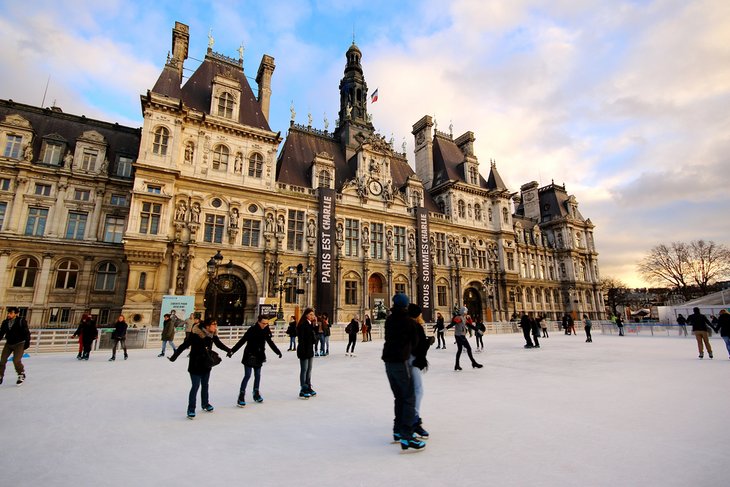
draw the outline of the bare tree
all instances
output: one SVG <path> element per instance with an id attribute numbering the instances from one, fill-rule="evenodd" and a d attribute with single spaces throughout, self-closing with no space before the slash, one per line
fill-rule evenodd
<path id="1" fill-rule="evenodd" d="M 725 245 L 699 239 L 688 244 L 683 242 L 673 242 L 669 245 L 661 244 L 651 249 L 638 265 L 638 270 L 647 281 L 659 284 L 669 284 L 677 289 L 686 299 L 690 299 L 690 286 L 695 284 L 703 294 L 707 294 L 709 286 L 719 278 L 727 276 L 730 272 L 730 250 Z"/>
<path id="2" fill-rule="evenodd" d="M 703 294 L 707 294 L 709 285 L 719 278 L 726 276 L 730 273 L 730 250 L 724 244 L 717 244 L 713 241 L 697 240 L 690 243 L 690 258 L 691 278 L 697 285 Z"/>
<path id="3" fill-rule="evenodd" d="M 606 276 L 600 280 L 601 289 L 606 297 L 606 305 L 610 308 L 611 312 L 614 316 L 618 316 L 619 314 L 617 306 L 626 304 L 626 296 L 628 292 L 628 288 L 624 282 L 616 278 L 610 276 Z"/>
<path id="4" fill-rule="evenodd" d="M 653 247 L 638 265 L 638 270 L 647 281 L 659 284 L 669 284 L 677 289 L 683 295 L 685 299 L 689 299 L 689 295 L 688 282 L 691 277 L 690 259 L 689 257 L 690 253 L 689 246 L 682 242 L 672 242 L 669 246 L 662 244 Z"/>

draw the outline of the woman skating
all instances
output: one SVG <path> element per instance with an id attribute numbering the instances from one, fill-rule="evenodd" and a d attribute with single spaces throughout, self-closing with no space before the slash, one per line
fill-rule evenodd
<path id="1" fill-rule="evenodd" d="M 115 329 L 112 334 L 112 338 L 114 342 L 112 351 L 112 355 L 109 361 L 115 361 L 117 347 L 121 342 L 121 347 L 124 353 L 124 360 L 128 360 L 128 356 L 126 344 L 126 337 L 128 326 L 125 320 L 124 315 L 119 315 L 118 320 L 115 324 Z"/>
<path id="2" fill-rule="evenodd" d="M 96 340 L 98 336 L 98 332 L 95 321 L 93 320 L 91 315 L 83 313 L 81 321 L 73 336 L 73 337 L 80 336 L 83 343 L 83 352 L 81 357 L 76 357 L 80 360 L 89 360 L 90 354 L 94 340 Z"/>
<path id="3" fill-rule="evenodd" d="M 592 323 L 588 316 L 584 314 L 583 317 L 584 324 L 584 328 L 586 335 L 586 342 L 592 342 L 592 338 L 591 333 Z"/>
<path id="4" fill-rule="evenodd" d="M 240 388 L 237 405 L 242 408 L 246 405 L 245 398 L 245 391 L 252 372 L 253 370 L 254 375 L 253 398 L 255 402 L 263 402 L 263 398 L 260 394 L 259 386 L 260 386 L 261 367 L 266 360 L 265 349 L 266 343 L 281 358 L 282 354 L 274 343 L 271 337 L 272 336 L 267 315 L 262 314 L 258 316 L 257 323 L 249 328 L 227 354 L 229 358 L 234 354 L 246 343 L 243 355 L 242 362 L 245 368 L 244 376 Z"/>
<path id="5" fill-rule="evenodd" d="M 297 337 L 298 341 L 297 356 L 300 361 L 300 390 L 299 397 L 303 399 L 308 399 L 316 394 L 311 385 L 311 376 L 313 363 L 315 338 L 314 331 L 316 324 L 316 316 L 313 308 L 306 308 L 297 325 Z"/>
<path id="6" fill-rule="evenodd" d="M 482 368 L 482 364 L 477 363 L 473 357 L 471 347 L 466 337 L 467 330 L 467 326 L 465 317 L 467 313 L 467 307 L 462 307 L 459 314 L 453 317 L 451 323 L 446 328 L 454 327 L 455 331 L 455 338 L 457 346 L 457 350 L 454 370 L 459 371 L 463 369 L 460 366 L 460 358 L 462 351 L 465 347 L 473 368 Z"/>
<path id="7" fill-rule="evenodd" d="M 436 323 L 433 328 L 436 333 L 437 341 L 437 349 L 445 349 L 445 344 L 444 331 L 445 327 L 444 323 L 444 319 L 441 313 L 437 311 L 437 318 Z"/>
<path id="8" fill-rule="evenodd" d="M 228 353 L 230 349 L 220 341 L 217 335 L 217 322 L 213 320 L 194 325 L 190 334 L 185 340 L 175 351 L 169 360 L 174 362 L 185 349 L 190 348 L 188 369 L 192 385 L 189 393 L 187 415 L 190 420 L 196 416 L 196 397 L 199 388 L 201 391 L 201 404 L 203 409 L 208 412 L 212 412 L 215 408 L 210 404 L 208 394 L 210 373 L 214 363 L 212 362 L 213 344 Z"/>

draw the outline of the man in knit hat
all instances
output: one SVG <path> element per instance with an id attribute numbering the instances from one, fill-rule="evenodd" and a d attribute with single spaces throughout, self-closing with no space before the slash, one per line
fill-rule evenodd
<path id="1" fill-rule="evenodd" d="M 394 396 L 394 416 L 393 433 L 394 441 L 399 442 L 403 450 L 413 449 L 420 450 L 426 446 L 425 442 L 414 437 L 413 427 L 416 422 L 415 399 L 414 385 L 409 363 L 409 359 L 418 344 L 417 324 L 414 319 L 409 316 L 407 309 L 409 302 L 408 296 L 402 293 L 398 293 L 393 296 L 393 306 L 390 314 L 386 319 L 384 327 L 384 344 L 382 356 L 390 386 Z"/>

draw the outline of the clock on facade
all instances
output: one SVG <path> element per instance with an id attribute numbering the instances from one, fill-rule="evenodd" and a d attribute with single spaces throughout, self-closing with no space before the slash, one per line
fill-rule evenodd
<path id="1" fill-rule="evenodd" d="M 380 182 L 376 180 L 372 179 L 368 184 L 368 189 L 370 193 L 377 196 L 378 194 L 379 196 L 382 191 L 382 186 Z"/>

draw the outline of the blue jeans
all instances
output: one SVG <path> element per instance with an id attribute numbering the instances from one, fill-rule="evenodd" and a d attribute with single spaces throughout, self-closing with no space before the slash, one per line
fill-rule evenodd
<path id="1" fill-rule="evenodd" d="M 176 350 L 176 348 L 172 340 L 163 340 L 162 343 L 162 348 L 161 353 L 164 354 L 165 352 L 167 342 L 168 343 L 169 343 L 173 350 L 174 353 Z"/>
<path id="2" fill-rule="evenodd" d="M 724 336 L 722 338 L 724 341 L 729 354 L 730 354 L 730 337 Z"/>
<path id="3" fill-rule="evenodd" d="M 313 362 L 313 358 L 309 358 L 305 359 L 300 359 L 300 385 L 301 391 L 308 391 L 312 389 L 311 382 L 311 377 Z"/>
<path id="4" fill-rule="evenodd" d="M 415 357 L 411 355 L 408 363 L 411 368 L 412 379 L 413 383 L 415 400 L 415 410 L 416 420 L 414 424 L 420 422 L 420 407 L 424 392 L 423 385 L 423 373 L 418 367 L 414 367 L 413 364 Z"/>
<path id="5" fill-rule="evenodd" d="M 402 438 L 411 438 L 413 431 L 413 427 L 416 421 L 415 402 L 414 386 L 410 367 L 407 361 L 403 362 L 385 362 L 385 368 L 389 383 L 394 396 L 394 417 L 393 432 L 400 434 Z"/>
<path id="6" fill-rule="evenodd" d="M 246 387 L 251 375 L 252 369 L 254 373 L 254 391 L 258 391 L 259 389 L 261 373 L 261 367 L 257 367 L 245 366 L 245 373 L 241 384 L 240 391 L 242 394 L 245 393 Z"/>
<path id="7" fill-rule="evenodd" d="M 196 406 L 196 398 L 199 387 L 201 391 L 201 405 L 204 407 L 210 404 L 208 395 L 210 370 L 203 374 L 196 374 L 190 373 L 192 386 L 189 395 L 188 408 L 188 412 L 195 412 Z"/>
<path id="8" fill-rule="evenodd" d="M 321 337 L 320 342 L 320 351 L 328 354 L 329 352 L 329 336 L 323 334 Z"/>
<path id="9" fill-rule="evenodd" d="M 296 336 L 291 336 L 290 338 L 290 342 L 289 349 L 294 350 L 296 350 Z"/>

